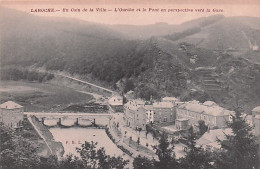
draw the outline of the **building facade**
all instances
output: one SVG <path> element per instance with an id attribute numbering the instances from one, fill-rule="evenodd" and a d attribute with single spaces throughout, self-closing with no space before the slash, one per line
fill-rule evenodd
<path id="1" fill-rule="evenodd" d="M 260 106 L 256 107 L 252 110 L 252 116 L 253 124 L 254 132 L 255 136 L 260 137 Z"/>
<path id="2" fill-rule="evenodd" d="M 207 126 L 208 125 L 211 128 L 215 127 L 220 128 L 226 127 L 226 121 L 228 121 L 230 117 L 230 114 L 232 114 L 235 112 L 227 110 L 219 106 L 215 103 L 211 101 L 207 101 L 202 104 L 197 101 L 191 101 L 183 104 L 178 107 L 177 108 L 177 113 L 176 118 L 179 119 L 186 118 L 184 119 L 189 119 L 189 124 L 194 126 L 198 125 L 198 120 L 203 120 Z"/>
<path id="3" fill-rule="evenodd" d="M 112 106 L 123 106 L 123 97 L 121 96 L 112 96 L 109 100 L 109 104 Z"/>
<path id="4" fill-rule="evenodd" d="M 154 115 L 153 106 L 151 105 L 145 105 L 146 113 L 146 122 L 147 124 L 154 123 Z"/>
<path id="5" fill-rule="evenodd" d="M 147 110 L 145 106 L 145 102 L 141 100 L 132 100 L 128 102 L 127 102 L 124 107 L 124 115 L 125 121 L 127 126 L 133 129 L 140 130 L 138 129 L 145 130 L 146 130 L 147 117 L 146 112 Z"/>
<path id="6" fill-rule="evenodd" d="M 177 130 L 187 130 L 189 126 L 189 122 L 188 121 L 190 120 L 183 118 L 179 119 L 176 119 L 175 122 L 175 126 Z"/>
<path id="7" fill-rule="evenodd" d="M 156 102 L 154 103 L 153 104 L 153 108 L 154 114 L 153 119 L 154 123 L 156 123 L 171 122 L 175 121 L 176 117 L 176 112 L 174 111 L 174 107 L 173 103 L 169 102 Z"/>
<path id="8" fill-rule="evenodd" d="M 24 110 L 23 106 L 20 105 L 12 101 L 8 101 L 0 105 L 0 121 L 5 125 L 11 128 L 16 128 L 21 127 L 23 119 L 24 119 L 24 113 L 23 115 Z"/>
<path id="9" fill-rule="evenodd" d="M 116 112 L 123 112 L 123 97 L 121 96 L 112 96 L 109 100 L 108 102 L 111 108 Z"/>

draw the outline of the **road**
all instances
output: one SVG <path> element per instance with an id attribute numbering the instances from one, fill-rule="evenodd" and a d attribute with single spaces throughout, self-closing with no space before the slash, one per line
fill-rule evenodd
<path id="1" fill-rule="evenodd" d="M 112 115 L 107 113 L 59 113 L 43 112 L 24 112 L 24 115 L 28 115 L 28 116 L 32 115 L 39 116 L 78 116 L 76 117 L 81 116 L 95 116 L 93 117 L 97 116 L 99 117 L 101 116 L 112 117 Z"/>
<path id="2" fill-rule="evenodd" d="M 111 90 L 97 85 L 84 81 L 76 78 L 71 77 L 66 75 L 60 74 L 55 74 L 59 76 L 60 76 L 73 80 L 77 81 L 81 83 L 89 85 L 103 90 L 108 92 L 112 94 L 115 92 Z"/>
<path id="3" fill-rule="evenodd" d="M 153 137 L 151 133 L 148 133 L 146 136 L 146 131 L 142 131 L 140 132 L 135 130 L 131 128 L 126 126 L 124 121 L 123 118 L 123 114 L 121 113 L 115 113 L 114 115 L 114 119 L 115 123 L 119 123 L 119 129 L 122 133 L 123 136 L 128 137 L 126 138 L 132 137 L 133 140 L 137 140 L 139 136 L 140 140 L 140 145 L 143 145 L 141 146 L 146 147 L 152 151 L 155 152 L 154 148 L 152 147 L 159 144 L 158 140 Z M 185 156 L 186 153 L 183 151 L 184 147 L 187 147 L 184 144 L 180 143 L 176 144 L 174 144 L 174 151 L 177 159 Z M 148 146 L 145 145 L 148 143 Z M 125 133 L 126 130 L 126 135 Z"/>

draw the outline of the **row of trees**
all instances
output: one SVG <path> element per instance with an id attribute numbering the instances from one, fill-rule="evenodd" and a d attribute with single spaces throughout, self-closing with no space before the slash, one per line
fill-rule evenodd
<path id="1" fill-rule="evenodd" d="M 232 122 L 228 123 L 228 126 L 232 129 L 233 133 L 232 135 L 226 135 L 226 140 L 224 141 L 219 140 L 222 149 L 213 151 L 197 147 L 195 141 L 196 136 L 193 131 L 192 126 L 189 130 L 188 143 L 188 148 L 186 156 L 177 160 L 173 151 L 174 145 L 169 142 L 166 134 L 164 132 L 160 137 L 158 145 L 154 147 L 159 160 L 151 160 L 145 157 L 138 156 L 133 160 L 133 169 L 232 169 L 259 169 L 259 145 L 256 143 L 255 138 L 251 131 L 253 129 L 245 122 L 240 113 L 236 113 Z M 86 142 L 76 151 L 80 154 L 80 158 L 71 155 L 59 160 L 54 156 L 44 159 L 39 157 L 36 152 L 37 148 L 30 141 L 15 133 L 1 124 L 0 127 L 0 169 L 32 169 L 36 168 L 45 169 L 92 169 L 96 168 L 101 169 L 123 169 L 130 162 L 119 157 L 112 157 L 106 154 L 104 148 L 96 149 L 97 143 L 91 142 Z"/>
<path id="2" fill-rule="evenodd" d="M 54 78 L 54 75 L 49 73 L 39 72 L 33 71 L 29 71 L 25 69 L 22 69 L 14 67 L 10 67 L 8 68 L 2 68 L 1 71 L 1 80 L 13 80 L 15 81 L 22 80 L 30 81 L 41 82 L 39 83 L 50 80 Z"/>

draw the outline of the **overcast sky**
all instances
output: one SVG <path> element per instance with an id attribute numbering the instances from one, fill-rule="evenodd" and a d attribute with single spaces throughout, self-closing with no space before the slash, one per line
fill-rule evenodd
<path id="1" fill-rule="evenodd" d="M 171 24 L 177 24 L 200 17 L 205 17 L 211 15 L 218 14 L 222 14 L 226 16 L 249 16 L 260 17 L 260 0 L 247 0 L 247 2 L 243 0 L 239 0 L 234 3 L 234 2 L 227 0 L 220 0 L 216 2 L 212 3 L 212 0 L 206 0 L 202 1 L 198 0 L 196 2 L 191 0 L 178 0 L 170 1 L 164 0 L 159 3 L 155 1 L 151 0 L 136 1 L 116 0 L 104 1 L 106 0 L 78 0 L 74 1 L 70 0 L 60 0 L 52 1 L 40 0 L 42 1 L 34 0 L 4 0 L 0 1 L 2 6 L 17 9 L 29 13 L 36 15 L 46 16 L 67 17 L 71 17 L 89 21 L 98 23 L 113 24 L 128 24 L 141 25 L 152 24 L 160 22 L 165 22 Z M 115 8 L 124 8 L 141 9 L 146 8 L 148 11 L 150 7 L 154 9 L 159 8 L 159 10 L 166 9 L 166 12 L 114 12 Z M 41 8 L 54 8 L 62 11 L 53 13 L 32 13 L 31 10 L 37 9 Z M 77 8 L 81 9 L 85 8 L 89 10 L 89 8 L 93 8 L 94 12 L 72 12 L 71 10 L 72 8 L 77 9 Z M 168 9 L 187 9 L 193 9 L 193 12 L 167 12 Z M 102 8 L 111 9 L 111 12 L 96 12 L 96 8 Z M 212 12 L 195 12 L 195 9 L 210 9 Z M 66 13 L 62 12 L 63 8 L 69 9 L 69 12 Z M 224 12 L 213 12 L 213 9 L 222 10 Z"/>

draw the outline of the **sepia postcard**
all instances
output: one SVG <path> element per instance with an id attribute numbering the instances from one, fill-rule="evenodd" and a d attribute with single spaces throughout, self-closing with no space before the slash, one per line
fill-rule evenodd
<path id="1" fill-rule="evenodd" d="M 237 1 L 225 0 L 214 1 L 208 0 L 124 0 L 0 0 L 0 169 L 260 169 L 260 0 L 241 0 Z"/>

